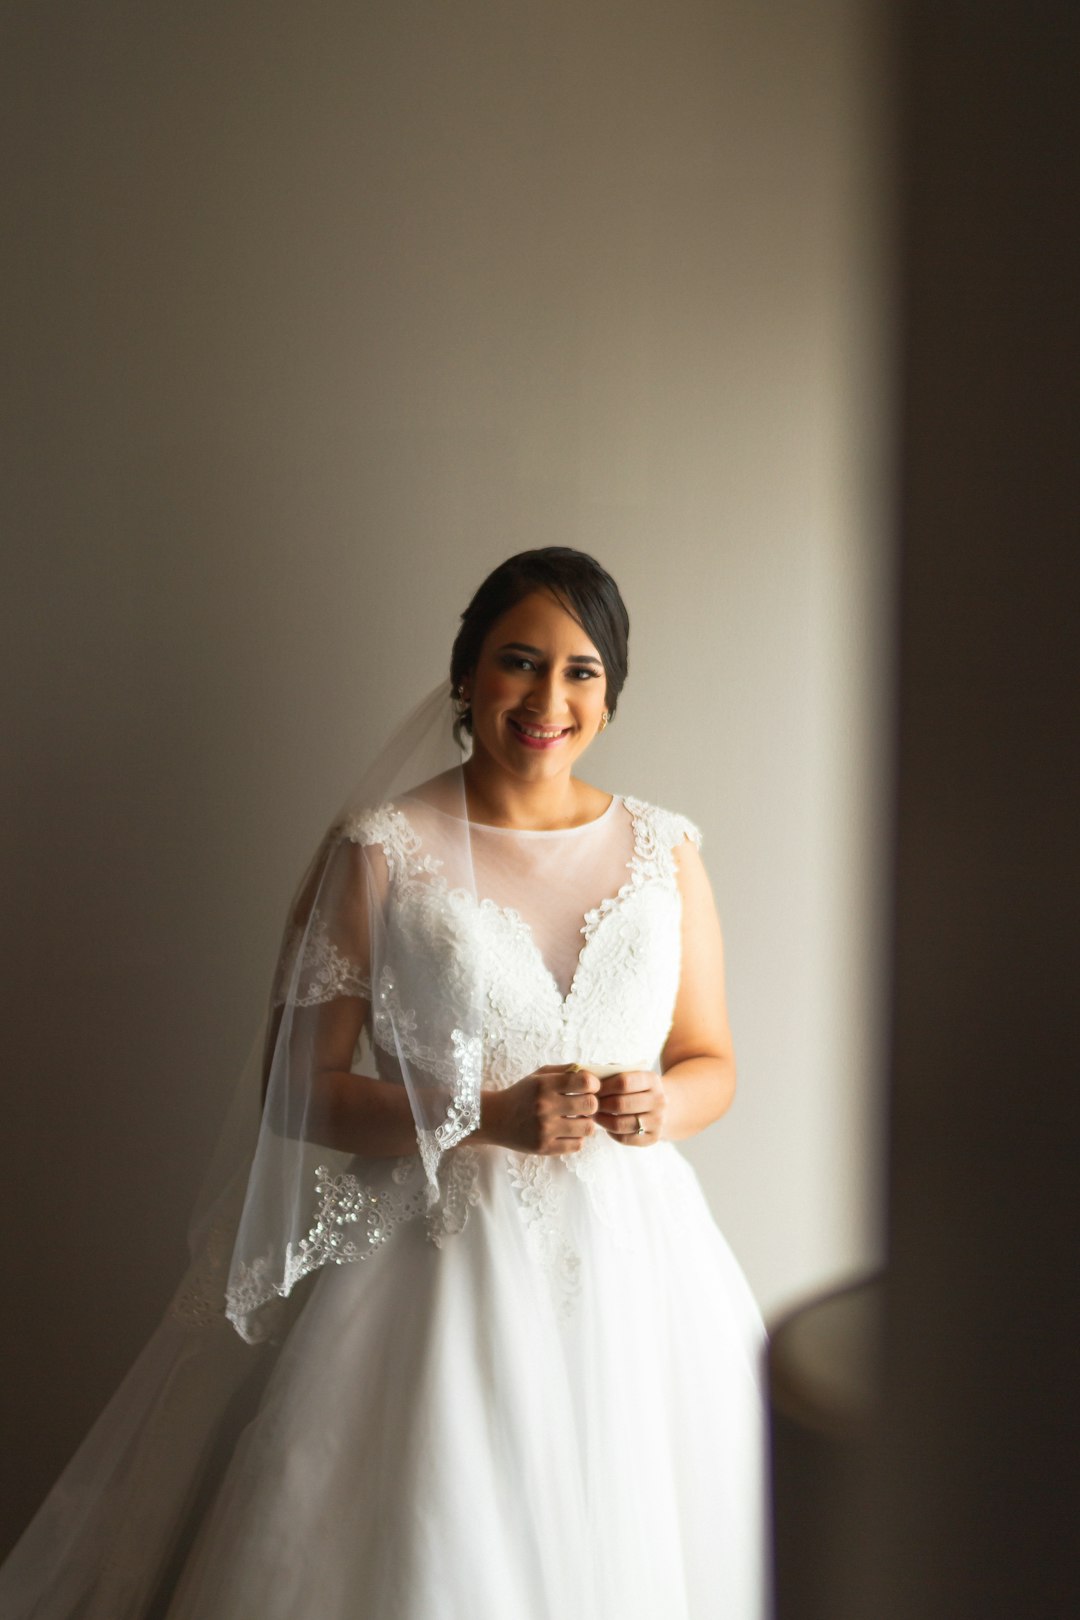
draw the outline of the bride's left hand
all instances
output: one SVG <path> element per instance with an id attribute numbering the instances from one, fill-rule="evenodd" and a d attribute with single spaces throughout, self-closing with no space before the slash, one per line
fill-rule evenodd
<path id="1" fill-rule="evenodd" d="M 647 1146 L 656 1143 L 661 1136 L 667 1098 L 661 1076 L 651 1071 L 626 1071 L 601 1079 L 597 1096 L 598 1110 L 594 1118 L 610 1135 L 624 1145 Z M 645 1129 L 639 1131 L 638 1118 Z"/>

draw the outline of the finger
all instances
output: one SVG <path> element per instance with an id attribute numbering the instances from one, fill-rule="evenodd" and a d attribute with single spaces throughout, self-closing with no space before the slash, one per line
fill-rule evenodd
<path id="1" fill-rule="evenodd" d="M 572 1117 L 592 1115 L 596 1113 L 598 1104 L 594 1095 L 585 1091 L 569 1093 L 557 1091 L 548 1093 L 540 1102 L 539 1111 L 549 1116 Z"/>
<path id="2" fill-rule="evenodd" d="M 640 1090 L 643 1082 L 651 1083 L 654 1077 L 646 1071 L 624 1071 L 607 1077 L 601 1081 L 601 1095 L 615 1096 Z"/>
<path id="3" fill-rule="evenodd" d="M 582 1138 L 593 1134 L 595 1130 L 594 1120 L 583 1118 L 568 1118 L 562 1123 L 556 1140 L 570 1140 Z"/>
<path id="4" fill-rule="evenodd" d="M 653 1127 L 654 1116 L 645 1108 L 633 1114 L 608 1115 L 600 1114 L 596 1116 L 598 1122 L 613 1135 L 625 1136 L 648 1133 Z M 645 1133 L 639 1132 L 638 1122 L 640 1118 L 645 1128 Z"/>
<path id="5" fill-rule="evenodd" d="M 602 1095 L 616 1095 L 626 1090 L 630 1077 L 625 1071 L 606 1076 L 602 1079 L 600 1088 Z"/>
<path id="6" fill-rule="evenodd" d="M 578 1065 L 571 1065 L 565 1071 L 566 1084 L 562 1087 L 563 1095 L 573 1095 L 592 1094 L 599 1091 L 601 1083 L 597 1075 Z"/>
<path id="7" fill-rule="evenodd" d="M 654 1123 L 646 1113 L 634 1118 L 620 1119 L 618 1124 L 608 1132 L 616 1141 L 623 1145 L 641 1145 L 654 1139 L 656 1133 Z M 639 1130 L 638 1117 L 643 1128 Z"/>
<path id="8" fill-rule="evenodd" d="M 626 1147 L 639 1147 L 648 1146 L 657 1140 L 656 1133 L 648 1129 L 643 1133 L 629 1132 L 612 1133 L 611 1139 L 618 1145 Z"/>
<path id="9" fill-rule="evenodd" d="M 615 1097 L 606 1097 L 601 1093 L 599 1099 L 600 1112 L 618 1115 L 648 1112 L 654 1102 L 656 1094 L 652 1089 L 628 1093 Z"/>
<path id="10" fill-rule="evenodd" d="M 562 1114 L 572 1114 L 576 1112 L 594 1113 L 598 1105 L 594 1089 L 586 1085 L 568 1091 L 560 1086 L 547 1087 L 541 1096 L 540 1105 L 544 1111 Z"/>

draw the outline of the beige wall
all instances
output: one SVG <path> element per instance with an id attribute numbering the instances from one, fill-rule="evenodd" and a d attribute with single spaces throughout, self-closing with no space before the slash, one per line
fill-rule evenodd
<path id="1" fill-rule="evenodd" d="M 869 1260 L 877 1246 L 873 1091 L 882 592 L 878 487 L 883 392 L 877 84 L 858 2 L 395 4 L 25 7 L 4 26 L 16 128 L 7 420 L 5 640 L 9 825 L 6 924 L 16 1050 L 4 1185 L 20 1371 L 7 1382 L 19 1476 L 10 1523 L 28 1511 L 151 1327 L 180 1268 L 186 1212 L 227 1091 L 256 1024 L 283 905 L 301 863 L 372 741 L 357 718 L 373 706 L 389 720 L 441 674 L 460 608 L 484 571 L 515 548 L 560 541 L 592 550 L 619 578 L 632 613 L 632 673 L 617 722 L 589 761 L 595 781 L 681 808 L 700 821 L 725 924 L 742 1089 L 732 1115 L 689 1150 L 766 1311 Z"/>

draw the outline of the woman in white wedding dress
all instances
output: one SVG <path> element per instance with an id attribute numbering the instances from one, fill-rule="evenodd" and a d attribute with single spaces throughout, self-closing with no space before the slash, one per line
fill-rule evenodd
<path id="1" fill-rule="evenodd" d="M 766 1581 L 760 1313 L 676 1143 L 711 1125 L 731 1104 L 735 1069 L 725 1007 L 720 931 L 694 825 L 678 814 L 588 785 L 573 773 L 614 712 L 626 671 L 627 615 L 611 578 L 583 553 L 553 547 L 512 558 L 484 582 L 463 617 L 450 668 L 459 730 L 472 746 L 464 765 L 390 798 L 357 804 L 336 823 L 298 903 L 279 974 L 264 1125 L 229 1270 L 219 1214 L 142 1370 L 143 1390 L 106 1413 L 68 1487 L 48 1503 L 0 1578 L 3 1616 L 168 1616 L 168 1620 L 762 1620 Z M 271 1326 L 278 1339 L 247 1425 L 227 1442 L 226 1405 Z M 328 887 L 326 848 L 337 852 L 340 881 Z M 283 1084 L 277 1070 L 289 1061 L 305 1087 Z"/>

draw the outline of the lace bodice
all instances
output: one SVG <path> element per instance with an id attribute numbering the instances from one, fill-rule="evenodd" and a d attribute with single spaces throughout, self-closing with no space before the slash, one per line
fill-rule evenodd
<path id="1" fill-rule="evenodd" d="M 476 895 L 431 883 L 439 864 L 403 811 L 385 808 L 358 818 L 345 831 L 358 842 L 381 844 L 390 874 L 386 927 L 399 944 L 394 954 L 412 976 L 443 987 L 446 1020 L 452 1023 L 460 999 L 474 994 L 477 981 L 484 986 L 483 1085 L 506 1086 L 543 1064 L 575 1061 L 650 1067 L 658 1060 L 672 1018 L 680 970 L 680 906 L 674 849 L 686 837 L 700 844 L 700 832 L 686 819 L 635 799 L 621 798 L 610 805 L 602 851 L 593 847 L 591 860 L 610 864 L 609 852 L 625 837 L 625 858 L 616 869 L 623 882 L 593 905 L 575 905 L 565 861 L 561 863 L 562 886 L 571 892 L 564 913 L 573 917 L 576 962 L 567 988 L 560 985 L 542 953 L 524 907 L 503 905 L 487 891 L 483 850 L 476 857 Z M 394 985 L 398 1000 L 409 1003 L 409 981 Z M 383 1072 L 393 1072 L 392 1050 L 384 1054 Z M 581 894 L 590 894 L 587 874 L 578 879 Z"/>
<path id="2" fill-rule="evenodd" d="M 447 1019 L 453 1020 L 456 994 L 470 994 L 478 976 L 485 989 L 482 1047 L 482 1083 L 493 1088 L 509 1085 L 547 1063 L 576 1062 L 656 1069 L 671 1022 L 679 983 L 681 906 L 674 849 L 687 837 L 700 846 L 700 832 L 687 818 L 634 798 L 616 798 L 603 818 L 603 838 L 593 838 L 587 864 L 610 868 L 610 852 L 623 846 L 622 882 L 592 905 L 576 909 L 576 963 L 565 991 L 557 981 L 521 908 L 504 905 L 485 892 L 484 851 L 477 854 L 477 897 L 431 885 L 433 858 L 404 812 L 383 810 L 349 828 L 350 837 L 382 843 L 390 873 L 389 926 L 401 936 L 410 972 L 438 978 L 447 988 Z M 600 1131 L 578 1153 L 555 1157 L 506 1152 L 506 1163 L 535 1252 L 569 1307 L 575 1290 L 576 1262 L 560 1226 L 559 1209 L 567 1174 L 587 1184 L 599 1208 L 606 1205 L 608 1156 L 626 1153 Z M 443 1201 L 429 1217 L 429 1235 L 439 1244 L 462 1227 L 476 1195 L 478 1153 L 466 1140 L 448 1156 Z M 558 852 L 565 887 L 569 838 L 564 838 Z M 588 895 L 590 878 L 578 869 L 578 892 Z M 392 1056 L 384 1053 L 379 1072 L 393 1070 Z"/>
<path id="3" fill-rule="evenodd" d="M 472 884 L 459 886 L 442 867 L 437 823 L 421 811 L 388 804 L 358 814 L 339 829 L 353 843 L 382 851 L 388 880 L 382 908 L 395 972 L 374 985 L 358 983 L 355 967 L 314 934 L 314 956 L 303 964 L 304 1002 L 365 993 L 369 999 L 368 1032 L 381 1076 L 400 1079 L 396 1047 L 415 1065 L 435 1074 L 458 1044 L 464 1011 L 482 997 L 483 1015 L 477 1058 L 483 1087 L 506 1087 L 544 1065 L 571 1062 L 658 1070 L 679 985 L 681 904 L 675 850 L 686 838 L 700 846 L 700 832 L 687 818 L 634 798 L 616 796 L 597 822 L 550 835 L 472 828 Z M 430 1240 L 439 1246 L 462 1229 L 479 1198 L 481 1158 L 494 1151 L 511 1181 L 531 1248 L 567 1309 L 573 1308 L 578 1260 L 566 1234 L 561 1207 L 572 1183 L 585 1188 L 598 1214 L 611 1223 L 616 1179 L 670 1146 L 629 1153 L 600 1130 L 576 1153 L 553 1157 L 470 1145 L 477 1117 L 450 1121 L 450 1148 L 440 1160 L 438 1202 L 429 1209 L 419 1158 L 356 1161 L 352 1171 L 320 1170 L 312 1192 L 313 1224 L 289 1259 L 288 1285 L 320 1265 L 361 1260 L 387 1240 L 402 1221 L 426 1215 Z M 426 1046 L 410 1033 L 409 1008 L 420 995 L 427 1010 Z M 252 1276 L 252 1303 L 266 1291 L 262 1279 Z"/>
<path id="4" fill-rule="evenodd" d="M 620 810 L 632 823 L 632 850 L 620 888 L 578 915 L 579 950 L 569 987 L 564 994 L 539 952 L 529 923 L 518 912 L 481 900 L 477 944 L 485 959 L 487 993 L 483 1035 L 485 1084 L 507 1085 L 545 1063 L 574 1062 L 655 1067 L 671 1022 L 678 985 L 680 961 L 680 904 L 673 848 L 685 836 L 700 837 L 688 822 L 635 800 L 621 800 Z"/>

